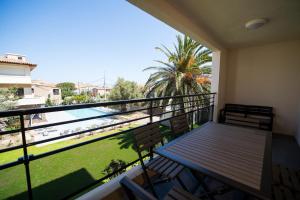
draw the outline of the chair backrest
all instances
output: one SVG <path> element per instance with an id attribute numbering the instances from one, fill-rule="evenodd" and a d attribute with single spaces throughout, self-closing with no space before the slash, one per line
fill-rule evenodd
<path id="1" fill-rule="evenodd" d="M 126 176 L 122 179 L 121 179 L 120 183 L 125 190 L 127 195 L 130 200 L 133 199 L 153 200 L 157 200 L 157 198 L 156 198 L 149 193 L 140 186 Z"/>
<path id="2" fill-rule="evenodd" d="M 171 126 L 172 132 L 172 134 L 176 136 L 190 131 L 189 125 L 188 123 L 186 114 L 181 114 L 177 116 L 170 119 Z"/>
<path id="3" fill-rule="evenodd" d="M 159 124 L 157 123 L 153 123 L 140 128 L 135 129 L 133 132 L 136 147 L 139 152 L 146 150 L 150 150 L 151 151 L 154 146 L 159 143 L 162 142 L 162 134 L 160 133 Z"/>

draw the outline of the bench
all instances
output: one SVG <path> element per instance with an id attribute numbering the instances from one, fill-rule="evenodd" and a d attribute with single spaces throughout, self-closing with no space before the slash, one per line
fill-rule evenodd
<path id="1" fill-rule="evenodd" d="M 272 107 L 264 106 L 249 105 L 235 104 L 225 104 L 225 107 L 221 110 L 219 120 L 220 123 L 224 123 L 238 125 L 251 127 L 272 131 L 273 123 L 273 116 L 274 116 Z"/>

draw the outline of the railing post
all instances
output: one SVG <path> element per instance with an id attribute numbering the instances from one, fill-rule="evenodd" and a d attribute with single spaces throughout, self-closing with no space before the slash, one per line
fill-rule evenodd
<path id="1" fill-rule="evenodd" d="M 197 102 L 196 105 L 197 110 L 196 113 L 196 119 L 198 126 L 200 123 L 200 113 L 201 101 L 201 97 L 198 96 Z M 200 103 L 200 107 L 199 105 Z"/>
<path id="2" fill-rule="evenodd" d="M 193 111 L 191 113 L 191 129 L 192 131 L 194 127 L 193 122 L 194 124 L 194 103 L 195 99 L 193 96 L 191 99 L 190 105 L 191 109 L 189 110 Z"/>
<path id="3" fill-rule="evenodd" d="M 22 139 L 23 153 L 24 157 L 24 161 L 26 177 L 28 194 L 29 199 L 33 199 L 31 183 L 30 171 L 29 164 L 29 159 L 27 149 L 26 139 L 25 130 L 24 119 L 24 115 L 22 114 L 21 113 L 20 118 L 21 131 Z"/>
<path id="4" fill-rule="evenodd" d="M 215 94 L 213 94 L 213 96 L 211 108 L 211 120 L 209 121 L 213 121 L 214 113 L 214 108 L 215 98 Z"/>
<path id="5" fill-rule="evenodd" d="M 150 103 L 150 108 L 149 113 L 150 111 L 149 115 L 150 113 L 150 123 L 153 123 L 153 100 L 151 100 Z"/>

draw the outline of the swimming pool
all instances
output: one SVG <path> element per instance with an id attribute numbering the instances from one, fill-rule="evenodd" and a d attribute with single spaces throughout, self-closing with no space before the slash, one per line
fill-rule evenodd
<path id="1" fill-rule="evenodd" d="M 51 129 L 47 130 L 43 128 L 37 129 L 37 133 L 34 140 L 37 141 L 65 135 L 83 130 L 104 126 L 110 124 L 115 124 L 120 122 L 120 120 L 113 117 L 102 117 L 104 118 L 99 118 L 64 124 L 51 127 Z M 54 112 L 49 112 L 45 114 L 46 122 L 45 120 L 44 124 L 54 123 L 79 119 L 98 116 L 101 116 L 114 113 L 119 111 L 113 109 L 102 107 L 96 108 L 87 108 L 71 110 Z M 46 145 L 48 144 L 70 139 L 77 136 L 68 137 L 37 145 L 40 146 Z"/>
<path id="2" fill-rule="evenodd" d="M 84 118 L 98 116 L 107 115 L 105 114 L 110 114 L 111 112 L 101 110 L 97 108 L 85 108 L 83 109 L 70 110 L 66 111 L 66 112 L 76 118 L 81 119 L 79 118 Z"/>

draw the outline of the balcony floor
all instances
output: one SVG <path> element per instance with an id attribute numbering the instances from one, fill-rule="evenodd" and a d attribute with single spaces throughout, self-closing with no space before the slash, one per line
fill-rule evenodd
<path id="1" fill-rule="evenodd" d="M 290 168 L 296 169 L 300 169 L 300 148 L 296 141 L 294 137 L 282 135 L 273 135 L 272 148 L 272 159 L 274 164 L 278 164 L 283 165 Z M 179 185 L 177 181 L 171 181 L 173 182 L 162 183 L 155 185 L 155 189 L 160 197 L 163 198 L 173 185 Z M 233 200 L 243 199 L 243 194 L 237 191 L 233 191 L 225 194 L 221 196 L 215 196 L 215 200 L 222 200 L 235 199 Z M 192 184 L 198 181 L 193 180 L 189 171 L 185 171 L 185 172 L 181 174 L 181 177 L 187 185 L 190 190 L 191 191 L 195 190 L 195 185 Z M 220 184 L 215 181 L 211 180 L 206 180 L 206 184 L 211 188 L 215 187 L 216 184 Z M 256 199 L 254 198 L 247 198 L 250 199 Z"/>
<path id="2" fill-rule="evenodd" d="M 290 136 L 280 135 L 273 135 L 272 142 L 272 159 L 274 164 L 280 164 L 290 168 L 296 169 L 300 169 L 300 148 L 296 141 L 294 137 Z"/>

